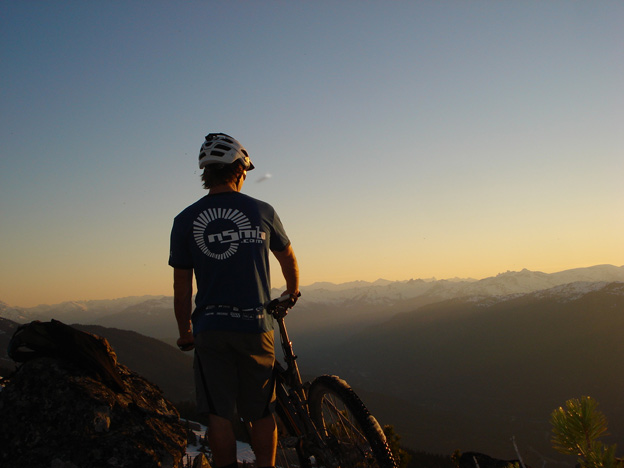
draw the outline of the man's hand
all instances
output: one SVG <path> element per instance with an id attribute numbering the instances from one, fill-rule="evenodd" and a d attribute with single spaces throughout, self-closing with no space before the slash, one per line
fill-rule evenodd
<path id="1" fill-rule="evenodd" d="M 293 307 L 296 303 L 298 298 L 301 294 L 300 292 L 293 294 L 286 291 L 281 294 L 280 298 L 275 300 L 271 301 L 271 305 L 273 305 L 268 308 L 271 310 L 271 314 L 276 318 L 284 318 L 288 314 L 288 310 Z"/>
<path id="2" fill-rule="evenodd" d="M 292 308 L 296 303 L 301 294 L 299 291 L 292 293 L 287 290 L 288 291 L 285 291 L 281 294 L 280 299 L 285 300 L 285 296 L 289 296 L 287 301 L 288 303 L 288 308 Z"/>
<path id="3" fill-rule="evenodd" d="M 174 268 L 174 311 L 177 323 L 180 338 L 176 341 L 178 346 L 182 351 L 188 351 L 194 349 L 194 340 L 192 332 L 191 316 L 192 310 L 192 294 L 193 290 L 192 286 L 193 270 L 182 269 Z"/>
<path id="4" fill-rule="evenodd" d="M 189 351 L 194 349 L 194 338 L 192 334 L 193 333 L 190 333 L 180 337 L 177 341 L 177 344 L 180 350 L 185 351 Z"/>

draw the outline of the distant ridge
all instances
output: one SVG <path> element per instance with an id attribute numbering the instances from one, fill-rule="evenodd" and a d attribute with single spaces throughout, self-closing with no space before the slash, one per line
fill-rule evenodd
<path id="1" fill-rule="evenodd" d="M 346 379 L 352 386 L 383 394 L 383 398 L 370 397 L 366 402 L 381 421 L 391 421 L 407 446 L 442 453 L 471 449 L 502 458 L 512 450 L 509 440 L 514 436 L 521 441 L 528 466 L 544 466 L 546 461 L 559 457 L 551 448 L 549 414 L 568 399 L 588 395 L 597 399 L 609 422 L 609 437 L 604 443 L 612 444 L 624 440 L 624 408 L 621 397 L 624 392 L 624 375 L 619 368 L 624 356 L 624 345 L 621 334 L 624 324 L 624 282 L 578 281 L 526 294 L 501 296 L 453 298 L 395 314 L 344 338 L 347 325 L 328 343 L 318 346 L 320 333 L 304 344 L 293 331 L 302 369 L 316 368 L 318 373 L 335 373 Z M 386 394 L 403 401 L 393 406 L 387 403 Z"/>
<path id="2" fill-rule="evenodd" d="M 369 282 L 360 280 L 342 283 L 322 282 L 316 282 L 310 285 L 304 286 L 301 289 L 310 290 L 325 290 L 336 291 L 355 288 L 363 288 L 373 286 L 386 286 L 395 283 L 404 283 L 409 281 L 432 282 L 436 281 L 435 278 L 412 280 L 414 279 L 399 281 L 393 281 L 380 278 L 373 282 Z M 469 281 L 471 280 L 462 279 L 462 281 Z"/>
<path id="3" fill-rule="evenodd" d="M 337 302 L 366 300 L 372 302 L 386 303 L 426 296 L 430 296 L 432 301 L 449 299 L 454 297 L 522 294 L 554 287 L 563 284 L 581 281 L 592 282 L 624 282 L 624 266 L 617 267 L 612 265 L 597 265 L 592 267 L 572 269 L 550 274 L 526 269 L 519 271 L 509 271 L 479 280 L 458 278 L 437 280 L 433 279 L 414 279 L 403 281 L 378 280 L 374 282 L 357 281 L 340 284 L 326 283 L 318 283 L 302 288 L 303 298 L 315 302 Z M 280 288 L 275 288 L 275 294 L 279 294 Z"/>
<path id="4" fill-rule="evenodd" d="M 524 269 L 520 271 L 509 271 L 480 280 L 468 279 L 413 279 L 401 281 L 378 280 L 374 282 L 356 281 L 341 284 L 323 283 L 302 287 L 302 296 L 292 314 L 289 325 L 294 333 L 316 334 L 311 344 L 320 345 L 333 342 L 347 334 L 357 333 L 365 327 L 381 322 L 398 313 L 411 311 L 424 306 L 451 299 L 468 297 L 473 298 L 501 297 L 526 294 L 576 282 L 624 282 L 624 268 L 611 265 L 598 265 L 586 268 L 577 268 L 550 274 Z M 49 320 L 53 318 L 69 324 L 97 325 L 134 331 L 175 345 L 177 330 L 173 312 L 173 298 L 169 296 L 134 296 L 110 300 L 75 301 L 52 305 L 41 305 L 30 308 L 12 307 L 0 301 L 0 316 L 19 323 L 24 323 L 34 320 Z M 283 289 L 277 288 L 271 292 L 275 298 Z"/>
<path id="5" fill-rule="evenodd" d="M 550 286 L 554 283 L 562 284 L 567 282 L 584 281 L 624 281 L 624 266 L 616 266 L 608 264 L 595 265 L 595 266 L 575 268 L 553 273 L 546 273 L 524 269 L 517 271 L 508 270 L 493 276 L 481 279 L 456 277 L 440 279 L 434 277 L 392 281 L 381 278 L 372 282 L 359 280 L 342 283 L 324 282 L 317 282 L 302 287 L 303 290 L 312 291 L 322 290 L 331 291 L 339 291 L 371 287 L 385 287 L 390 285 L 434 283 L 438 282 L 451 283 L 476 283 L 480 282 L 491 283 L 496 279 L 513 278 L 521 278 L 546 279 Z M 280 286 L 274 290 L 282 290 Z"/>
<path id="6" fill-rule="evenodd" d="M 302 302 L 337 302 L 365 297 L 372 301 L 378 298 L 386 298 L 381 302 L 393 302 L 426 294 L 438 299 L 475 295 L 500 295 L 526 293 L 577 281 L 598 282 L 624 282 L 624 267 L 604 264 L 587 267 L 570 269 L 554 273 L 546 273 L 524 269 L 517 271 L 507 271 L 494 276 L 478 280 L 471 278 L 462 278 L 438 279 L 434 278 L 393 281 L 382 279 L 371 282 L 358 280 L 339 284 L 328 282 L 317 282 L 301 288 L 303 293 Z M 132 296 L 114 299 L 67 301 L 53 305 L 43 304 L 33 307 L 22 307 L 12 306 L 0 300 L 0 316 L 22 323 L 34 319 L 44 319 L 54 316 L 60 320 L 79 321 L 86 316 L 90 319 L 103 317 L 122 312 L 129 308 L 141 308 L 141 304 L 150 302 L 152 306 L 167 307 L 172 306 L 171 296 L 155 295 L 146 296 Z M 273 288 L 273 296 L 281 294 L 282 288 Z"/>
<path id="7" fill-rule="evenodd" d="M 55 318 L 62 321 L 84 323 L 80 321 L 86 317 L 91 320 L 98 317 L 101 317 L 120 312 L 130 307 L 152 300 L 158 300 L 167 296 L 159 296 L 148 295 L 144 296 L 131 296 L 122 298 L 95 300 L 63 301 L 65 302 L 50 305 L 46 304 L 42 304 L 32 307 L 14 307 L 4 302 L 0 301 L 0 316 L 21 323 L 32 320 L 46 320 L 50 318 Z"/>

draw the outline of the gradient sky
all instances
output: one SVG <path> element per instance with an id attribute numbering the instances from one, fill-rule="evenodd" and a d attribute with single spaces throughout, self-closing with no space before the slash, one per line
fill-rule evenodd
<path id="1" fill-rule="evenodd" d="M 204 135 L 210 132 L 227 132 L 245 144 L 257 169 L 248 176 L 243 192 L 270 202 L 279 212 L 298 256 L 303 285 L 319 281 L 470 277 L 481 278 L 524 268 L 548 272 L 605 263 L 624 265 L 624 2 L 620 1 L 184 1 L 1 1 L 0 6 L 0 300 L 14 306 L 150 294 L 171 294 L 172 270 L 167 266 L 169 237 L 173 216 L 204 194 L 195 161 Z M 284 283 L 274 275 L 274 287 Z"/>

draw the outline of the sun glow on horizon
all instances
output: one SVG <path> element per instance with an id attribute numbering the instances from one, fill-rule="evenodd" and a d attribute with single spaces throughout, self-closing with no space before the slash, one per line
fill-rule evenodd
<path id="1" fill-rule="evenodd" d="M 483 5 L 443 2 L 336 2 L 332 16 L 324 4 L 308 2 L 286 7 L 277 1 L 242 6 L 232 2 L 158 3 L 147 14 L 136 4 L 25 2 L 3 3 L 3 104 L 0 108 L 2 151 L 0 162 L 0 301 L 18 307 L 130 296 L 172 294 L 172 272 L 167 263 L 172 218 L 204 194 L 196 159 L 205 134 L 222 130 L 243 142 L 257 169 L 249 173 L 242 191 L 275 206 L 299 260 L 302 286 L 320 282 L 469 278 L 479 279 L 524 269 L 549 273 L 601 264 L 624 265 L 624 144 L 620 128 L 624 118 L 624 71 L 622 61 L 624 2 L 500 2 Z M 216 12 L 222 20 L 207 27 L 203 18 Z M 281 284 L 280 269 L 272 266 L 273 285 Z M 229 24 L 241 26 L 232 36 Z"/>

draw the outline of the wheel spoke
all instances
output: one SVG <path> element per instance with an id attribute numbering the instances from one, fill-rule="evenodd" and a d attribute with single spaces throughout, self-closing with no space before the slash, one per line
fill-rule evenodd
<path id="1" fill-rule="evenodd" d="M 334 441 L 335 449 L 339 454 L 339 458 L 342 466 L 356 467 L 363 466 L 376 466 L 376 461 L 366 437 L 356 422 L 348 409 L 344 405 L 337 406 L 337 400 L 330 395 L 326 395 L 323 399 L 322 408 L 323 419 L 325 424 L 325 431 Z"/>
<path id="2" fill-rule="evenodd" d="M 327 465 L 337 465 L 341 468 L 396 468 L 395 463 L 380 426 L 348 384 L 337 377 L 325 375 L 317 378 L 312 384 L 309 392 L 310 410 L 313 421 L 333 454 L 333 459 Z"/>
<path id="3" fill-rule="evenodd" d="M 323 409 L 324 407 L 323 416 L 330 421 L 330 425 L 337 429 L 341 430 L 343 434 L 349 436 L 350 438 L 357 435 L 357 437 L 362 443 L 367 444 L 366 438 L 357 425 L 351 420 L 349 411 L 345 408 L 339 410 L 334 400 L 334 399 L 327 395 L 324 400 Z"/>

